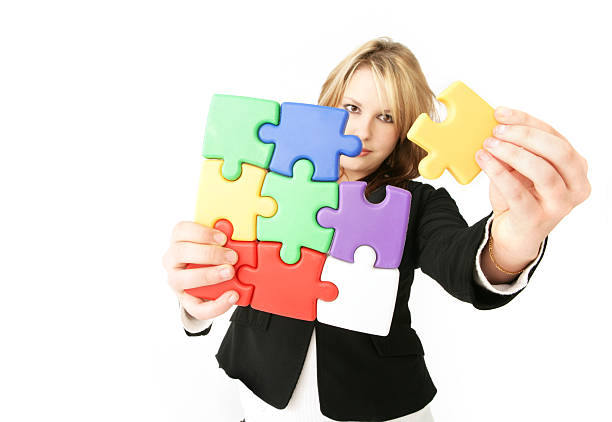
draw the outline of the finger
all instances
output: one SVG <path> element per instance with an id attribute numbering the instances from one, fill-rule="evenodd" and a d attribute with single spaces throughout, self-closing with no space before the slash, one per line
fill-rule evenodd
<path id="1" fill-rule="evenodd" d="M 222 246 L 227 242 L 227 237 L 223 232 L 197 223 L 188 221 L 182 221 L 175 226 L 171 237 L 171 242 L 185 241 L 203 244 L 216 244 Z"/>
<path id="2" fill-rule="evenodd" d="M 508 164 L 502 161 L 498 160 L 496 161 L 506 170 L 510 173 L 510 175 L 519 181 L 534 197 L 539 198 L 532 182 L 527 178 L 521 174 L 515 169 Z M 490 189 L 493 195 L 500 196 L 503 200 L 503 195 L 499 191 L 494 183 L 491 181 L 490 185 Z M 504 204 L 500 205 L 504 211 L 508 206 L 504 199 Z"/>
<path id="3" fill-rule="evenodd" d="M 516 169 L 510 168 L 509 173 L 515 178 L 527 189 L 533 194 L 537 194 L 537 192 L 532 181 L 523 175 L 518 171 Z M 499 164 L 503 164 L 502 162 L 498 160 Z M 537 199 L 539 197 L 535 195 L 534 195 Z"/>
<path id="4" fill-rule="evenodd" d="M 496 120 L 500 123 L 504 124 L 529 126 L 546 132 L 563 139 L 563 140 L 568 141 L 565 137 L 561 135 L 558 131 L 548 124 L 522 111 L 505 107 L 498 107 L 495 111 L 494 115 Z"/>
<path id="5" fill-rule="evenodd" d="M 516 178 L 527 188 L 531 190 L 534 190 L 533 182 L 521 174 L 509 164 L 498 160 L 497 162 L 507 170 L 512 176 Z"/>
<path id="6" fill-rule="evenodd" d="M 512 176 L 516 178 L 527 188 L 531 190 L 533 190 L 534 189 L 533 184 L 530 180 L 521 174 L 509 164 L 498 160 L 497 162 L 507 170 Z"/>
<path id="7" fill-rule="evenodd" d="M 489 138 L 484 143 L 485 149 L 496 158 L 509 164 L 523 175 L 532 181 L 537 192 L 542 201 L 546 201 L 549 205 L 553 205 L 565 199 L 567 195 L 567 188 L 562 178 L 553 166 L 546 160 L 521 147 L 509 142 L 501 141 L 494 138 Z"/>
<path id="8" fill-rule="evenodd" d="M 215 300 L 213 301 L 208 301 L 200 299 L 183 292 L 179 297 L 180 300 L 185 310 L 193 317 L 200 320 L 212 319 L 228 311 L 238 299 L 238 293 L 232 290 L 225 293 Z M 236 301 L 232 302 L 229 299 L 234 296 Z"/>
<path id="9" fill-rule="evenodd" d="M 173 254 L 175 267 L 181 266 L 186 263 L 209 265 L 220 265 L 226 263 L 233 265 L 238 261 L 238 254 L 232 249 L 219 246 L 202 244 L 189 242 L 177 242 L 171 247 Z"/>
<path id="10" fill-rule="evenodd" d="M 232 265 L 224 265 L 195 268 L 173 270 L 169 275 L 168 283 L 175 292 L 180 292 L 187 289 L 215 284 L 221 282 L 232 279 L 236 273 Z"/>
<path id="11" fill-rule="evenodd" d="M 507 170 L 496 157 L 483 150 L 479 150 L 476 155 L 476 159 L 479 165 L 488 176 L 499 192 L 503 197 L 511 210 L 518 215 L 527 218 L 535 212 L 539 207 L 537 200 L 522 183 Z"/>
<path id="12" fill-rule="evenodd" d="M 535 189 L 533 184 L 532 181 L 523 175 L 511 166 L 503 161 L 497 160 L 497 162 L 501 165 L 526 188 L 530 190 L 531 191 L 535 192 Z"/>
<path id="13" fill-rule="evenodd" d="M 511 142 L 520 146 L 541 157 L 550 163 L 561 177 L 568 190 L 575 194 L 584 190 L 585 172 L 586 167 L 583 159 L 568 142 L 549 133 L 536 128 L 519 125 L 498 125 L 494 130 L 494 136 L 499 139 Z"/>

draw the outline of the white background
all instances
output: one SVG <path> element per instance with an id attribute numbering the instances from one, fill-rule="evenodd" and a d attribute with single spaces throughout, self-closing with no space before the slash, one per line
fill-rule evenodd
<path id="1" fill-rule="evenodd" d="M 544 259 L 526 290 L 507 306 L 493 311 L 479 311 L 450 297 L 431 279 L 417 272 L 410 305 L 416 329 L 423 341 L 428 365 L 439 392 L 431 405 L 437 421 L 600 420 L 609 419 L 610 341 L 610 252 L 612 192 L 610 169 L 610 16 L 594 2 L 503 2 L 371 2 L 248 2 L 144 1 L 2 2 L 0 8 L 0 98 L 1 274 L 0 419 L 8 421 L 58 420 L 237 421 L 242 417 L 233 386 L 217 366 L 214 355 L 227 326 L 227 319 L 216 322 L 209 337 L 188 339 L 182 331 L 175 297 L 169 289 L 161 262 L 174 223 L 193 217 L 205 120 L 213 92 L 314 104 L 327 73 L 347 54 L 372 37 L 388 35 L 408 46 L 418 58 L 434 92 L 438 93 L 455 80 L 462 80 L 494 106 L 503 105 L 522 109 L 554 125 L 589 162 L 592 195 L 553 230 Z M 430 184 L 447 187 L 470 225 L 489 213 L 488 177 L 482 172 L 472 184 L 463 187 L 446 175 Z"/>

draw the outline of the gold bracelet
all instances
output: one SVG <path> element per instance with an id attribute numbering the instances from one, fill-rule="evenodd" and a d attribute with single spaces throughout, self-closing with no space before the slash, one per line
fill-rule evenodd
<path id="1" fill-rule="evenodd" d="M 521 273 L 524 269 L 516 272 L 511 272 L 504 269 L 499 266 L 495 260 L 493 256 L 492 248 L 493 238 L 491 234 L 489 242 L 489 252 L 491 259 L 495 265 L 498 270 L 507 274 L 514 275 Z"/>

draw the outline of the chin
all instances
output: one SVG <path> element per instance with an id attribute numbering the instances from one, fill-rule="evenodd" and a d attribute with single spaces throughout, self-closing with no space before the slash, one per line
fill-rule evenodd
<path id="1" fill-rule="evenodd" d="M 340 167 L 349 173 L 355 174 L 355 173 L 364 175 L 364 177 L 372 172 L 376 169 L 378 165 L 373 165 L 373 163 L 367 162 L 361 158 L 367 158 L 365 157 L 360 158 L 354 157 L 350 157 L 342 156 L 340 159 Z"/>
<path id="2" fill-rule="evenodd" d="M 359 162 L 359 158 L 355 157 L 348 157 L 342 156 L 340 159 L 340 167 L 341 167 L 350 171 L 362 171 L 364 167 L 363 165 L 364 164 Z"/>

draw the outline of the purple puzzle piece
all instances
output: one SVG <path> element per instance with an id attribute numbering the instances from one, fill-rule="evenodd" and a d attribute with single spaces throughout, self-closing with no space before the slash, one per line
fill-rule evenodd
<path id="1" fill-rule="evenodd" d="M 356 156 L 361 152 L 362 147 L 361 140 L 355 135 L 343 135 L 348 119 L 348 112 L 342 109 L 317 105 L 296 103 L 282 103 L 280 114 L 280 122 L 278 126 L 268 123 L 262 125 L 259 130 L 259 138 L 262 142 L 275 144 L 269 168 L 272 171 L 292 178 L 292 167 L 298 159 L 306 158 L 313 163 L 315 170 L 312 177 L 312 181 L 338 181 L 339 155 Z"/>
<path id="2" fill-rule="evenodd" d="M 377 204 L 370 203 L 364 196 L 366 182 L 342 182 L 339 186 L 339 209 L 335 209 L 327 207 L 321 208 L 317 215 L 317 221 L 323 227 L 333 227 L 335 230 L 329 254 L 334 257 L 352 263 L 355 250 L 362 245 L 371 246 L 376 252 L 377 258 L 374 266 L 380 268 L 397 268 L 401 262 L 410 212 L 411 194 L 408 190 L 386 185 L 386 197 L 381 203 Z"/>

